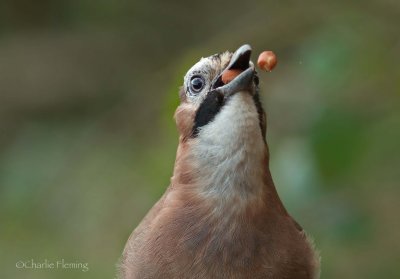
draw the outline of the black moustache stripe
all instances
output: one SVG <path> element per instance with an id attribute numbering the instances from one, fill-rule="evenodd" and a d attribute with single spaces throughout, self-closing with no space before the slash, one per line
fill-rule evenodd
<path id="1" fill-rule="evenodd" d="M 258 113 L 259 119 L 259 123 L 261 131 L 262 136 L 265 143 L 266 143 L 266 117 L 264 109 L 263 109 L 259 94 L 258 93 L 258 88 L 257 86 L 256 92 L 257 93 L 253 95 L 253 99 Z"/>
<path id="2" fill-rule="evenodd" d="M 224 105 L 225 101 L 223 95 L 215 91 L 211 91 L 204 100 L 201 104 L 195 116 L 194 125 L 192 131 L 192 137 L 196 137 L 199 133 L 199 129 L 204 126 L 211 122 L 219 112 Z M 256 88 L 257 92 L 253 95 L 253 99 L 259 116 L 259 123 L 262 137 L 266 142 L 266 118 L 258 92 L 258 87 Z"/>
<path id="3" fill-rule="evenodd" d="M 197 112 L 195 117 L 194 124 L 192 132 L 192 136 L 195 137 L 197 136 L 200 128 L 206 125 L 214 119 L 217 114 L 220 110 L 224 103 L 224 98 L 222 94 L 216 91 L 210 91 L 207 95 L 203 102 L 201 104 Z"/>

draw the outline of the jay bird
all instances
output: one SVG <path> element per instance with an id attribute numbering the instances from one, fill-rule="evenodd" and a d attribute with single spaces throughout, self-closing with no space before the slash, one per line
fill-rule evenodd
<path id="1" fill-rule="evenodd" d="M 257 75 L 254 65 L 250 60 L 251 50 L 250 45 L 243 45 L 233 53 L 226 52 L 203 58 L 188 71 L 180 91 L 180 104 L 174 114 L 180 137 L 173 174 L 169 187 L 159 201 L 155 204 L 130 236 L 124 249 L 119 268 L 121 279 L 187 279 L 191 278 L 230 279 L 286 278 L 295 279 L 319 278 L 319 256 L 303 229 L 287 212 L 276 191 L 269 168 L 269 153 L 266 141 L 266 117 L 260 101 Z M 229 70 L 239 70 L 240 74 L 226 84 L 222 81 L 222 73 Z"/>

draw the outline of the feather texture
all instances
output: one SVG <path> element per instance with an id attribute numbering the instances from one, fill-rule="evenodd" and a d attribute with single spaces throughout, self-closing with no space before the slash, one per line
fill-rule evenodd
<path id="1" fill-rule="evenodd" d="M 265 116 L 260 103 L 255 102 L 254 92 L 238 92 L 226 101 L 223 106 L 209 122 L 199 128 L 195 137 L 193 131 L 196 115 L 206 95 L 200 95 L 195 101 L 193 96 L 187 95 L 185 85 L 181 91 L 181 104 L 174 115 L 180 136 L 173 176 L 169 187 L 162 197 L 154 206 L 131 235 L 125 247 L 121 261 L 121 277 L 126 279 L 165 278 L 252 278 L 285 278 L 308 279 L 319 277 L 319 258 L 302 228 L 288 214 L 277 194 L 269 169 L 269 154 L 265 139 Z M 196 69 L 200 68 L 206 71 L 211 68 L 212 72 L 208 71 L 210 82 L 220 73 L 232 55 L 225 52 L 222 57 L 203 59 Z"/>

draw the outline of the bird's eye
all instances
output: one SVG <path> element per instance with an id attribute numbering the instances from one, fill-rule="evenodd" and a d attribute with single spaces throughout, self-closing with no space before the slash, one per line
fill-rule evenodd
<path id="1" fill-rule="evenodd" d="M 190 90 L 194 93 L 198 93 L 204 88 L 205 82 L 203 78 L 199 76 L 194 76 L 190 81 Z"/>

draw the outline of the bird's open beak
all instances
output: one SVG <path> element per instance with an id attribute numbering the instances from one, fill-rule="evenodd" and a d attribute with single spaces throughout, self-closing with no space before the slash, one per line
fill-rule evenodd
<path id="1" fill-rule="evenodd" d="M 255 71 L 254 64 L 250 60 L 251 53 L 252 49 L 251 49 L 250 45 L 246 44 L 236 50 L 231 59 L 229 64 L 224 70 L 217 78 L 214 84 L 213 89 L 218 91 L 227 97 L 237 92 L 244 91 L 251 91 L 253 84 L 253 80 Z M 222 81 L 222 75 L 229 70 L 238 70 L 243 71 L 231 81 L 225 85 Z"/>

